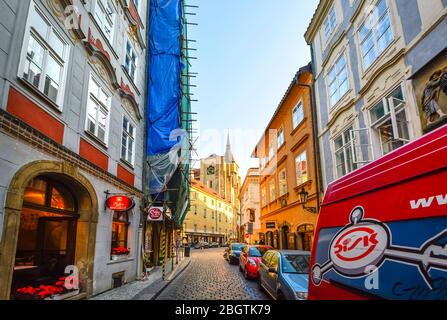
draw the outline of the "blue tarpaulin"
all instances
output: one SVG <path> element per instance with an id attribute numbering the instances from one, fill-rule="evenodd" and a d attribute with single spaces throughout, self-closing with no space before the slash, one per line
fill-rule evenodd
<path id="1" fill-rule="evenodd" d="M 181 82 L 180 84 L 181 70 L 181 0 L 150 0 L 150 7 L 149 34 L 149 70 L 148 93 L 148 108 L 147 113 L 148 121 L 147 152 L 149 156 L 164 154 L 168 153 L 178 140 L 170 140 L 170 135 L 173 130 L 180 128 L 179 117 L 179 103 L 181 95 Z"/>
<path id="2" fill-rule="evenodd" d="M 150 0 L 149 39 L 149 68 L 147 120 L 148 132 L 147 132 L 148 180 L 149 194 L 155 194 L 161 192 L 172 177 L 178 165 L 178 137 L 173 133 L 180 128 L 179 105 L 181 98 L 181 83 L 182 53 L 181 42 L 182 26 L 181 22 L 182 14 L 181 0 Z"/>

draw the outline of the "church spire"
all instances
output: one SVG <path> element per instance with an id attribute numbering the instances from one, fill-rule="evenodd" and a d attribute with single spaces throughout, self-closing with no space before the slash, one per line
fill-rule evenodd
<path id="1" fill-rule="evenodd" d="M 230 139 L 230 133 L 228 130 L 227 141 L 225 156 L 225 159 L 224 159 L 226 163 L 232 163 L 234 162 L 234 158 L 232 153 Z"/>

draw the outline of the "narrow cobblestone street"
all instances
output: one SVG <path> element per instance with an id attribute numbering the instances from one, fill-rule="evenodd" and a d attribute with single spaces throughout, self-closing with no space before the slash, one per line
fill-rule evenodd
<path id="1" fill-rule="evenodd" d="M 157 300 L 266 300 L 270 298 L 264 293 L 258 290 L 256 280 L 245 280 L 237 265 L 230 265 L 223 257 L 224 248 L 218 248 L 214 249 L 192 250 L 191 255 L 191 265 L 161 293 Z"/>

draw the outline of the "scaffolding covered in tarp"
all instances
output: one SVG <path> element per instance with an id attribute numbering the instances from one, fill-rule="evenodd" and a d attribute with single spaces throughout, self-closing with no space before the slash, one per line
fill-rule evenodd
<path id="1" fill-rule="evenodd" d="M 190 66 L 188 51 L 187 24 L 185 10 L 186 5 L 183 0 L 150 0 L 149 25 L 149 42 L 147 126 L 147 160 L 145 193 L 151 196 L 152 201 L 162 202 L 165 207 L 169 206 L 177 226 L 181 226 L 189 207 L 189 176 L 191 152 L 191 113 L 190 84 L 189 70 Z"/>

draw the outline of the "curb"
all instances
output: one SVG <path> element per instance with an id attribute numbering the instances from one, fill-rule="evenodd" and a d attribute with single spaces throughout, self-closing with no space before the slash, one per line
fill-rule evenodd
<path id="1" fill-rule="evenodd" d="M 167 287 L 176 279 L 188 268 L 191 263 L 191 259 L 190 259 L 185 267 L 176 274 L 172 279 L 168 280 L 168 281 L 153 297 L 149 300 L 156 300 Z"/>

